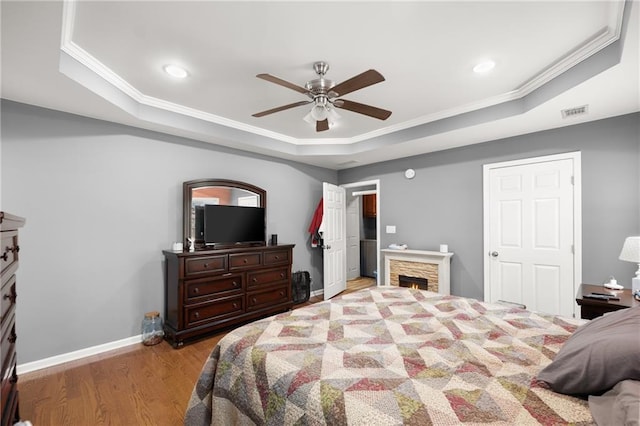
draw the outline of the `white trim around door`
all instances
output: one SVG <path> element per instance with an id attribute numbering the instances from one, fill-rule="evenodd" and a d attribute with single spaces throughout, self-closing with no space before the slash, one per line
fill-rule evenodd
<path id="1" fill-rule="evenodd" d="M 509 167 L 531 165 L 563 160 L 571 160 L 573 164 L 573 174 L 572 178 L 573 188 L 573 292 L 574 296 L 582 281 L 582 215 L 581 208 L 582 204 L 581 197 L 581 152 L 569 152 L 560 154 L 536 157 L 510 161 L 488 164 L 483 165 L 483 224 L 484 294 L 485 301 L 491 301 L 491 249 L 491 226 L 490 173 L 495 170 Z M 573 300 L 573 317 L 579 317 L 579 307 Z"/>
<path id="2" fill-rule="evenodd" d="M 340 185 L 342 187 L 346 190 L 350 190 L 357 188 L 375 186 L 375 190 L 357 191 L 355 195 L 372 194 L 377 194 L 376 199 L 376 233 L 377 237 L 376 246 L 376 269 L 377 273 L 376 280 L 376 285 L 381 286 L 381 266 L 380 262 L 381 256 L 381 248 L 380 243 L 381 239 L 380 220 L 381 193 L 380 188 L 380 179 L 376 179 L 372 180 L 356 182 Z M 349 192 L 346 196 L 349 196 L 353 193 Z"/>

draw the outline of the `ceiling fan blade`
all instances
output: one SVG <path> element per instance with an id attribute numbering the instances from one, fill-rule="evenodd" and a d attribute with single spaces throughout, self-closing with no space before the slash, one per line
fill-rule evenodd
<path id="1" fill-rule="evenodd" d="M 348 110 L 382 120 L 386 120 L 393 112 L 386 110 L 368 105 L 359 103 L 352 101 L 342 99 L 334 101 L 334 107 Z"/>
<path id="2" fill-rule="evenodd" d="M 318 132 L 325 131 L 329 129 L 329 124 L 327 119 L 324 120 L 316 122 L 316 131 Z"/>
<path id="3" fill-rule="evenodd" d="M 314 102 L 310 100 L 308 101 L 301 101 L 294 103 L 278 107 L 268 110 L 253 114 L 251 115 L 254 117 L 260 117 L 292 108 L 309 104 L 309 103 Z"/>
<path id="4" fill-rule="evenodd" d="M 256 77 L 276 84 L 283 86 L 306 95 L 310 92 L 304 88 L 269 74 L 264 73 L 256 75 Z"/>
<path id="5" fill-rule="evenodd" d="M 330 89 L 330 92 L 334 92 L 338 94 L 335 97 L 344 95 L 380 82 L 385 81 L 385 79 L 378 71 L 371 69 L 341 83 Z"/>

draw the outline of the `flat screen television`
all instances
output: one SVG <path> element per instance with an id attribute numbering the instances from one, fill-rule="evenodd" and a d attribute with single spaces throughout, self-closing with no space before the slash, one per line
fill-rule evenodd
<path id="1" fill-rule="evenodd" d="M 227 205 L 204 205 L 204 241 L 206 245 L 257 244 L 257 243 L 264 244 L 266 240 L 265 219 L 265 209 L 260 207 L 229 206 Z"/>

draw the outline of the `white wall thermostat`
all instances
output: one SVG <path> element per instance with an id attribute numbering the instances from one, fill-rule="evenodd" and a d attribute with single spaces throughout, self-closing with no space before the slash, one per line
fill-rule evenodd
<path id="1" fill-rule="evenodd" d="M 416 173 L 415 170 L 410 168 L 411 169 L 407 169 L 404 174 L 405 176 L 405 178 L 410 179 L 414 178 Z"/>

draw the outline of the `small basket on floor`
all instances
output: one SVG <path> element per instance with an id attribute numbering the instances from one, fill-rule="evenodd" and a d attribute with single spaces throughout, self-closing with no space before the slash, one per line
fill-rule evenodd
<path id="1" fill-rule="evenodd" d="M 293 300 L 294 304 L 302 303 L 308 301 L 310 297 L 310 284 L 311 280 L 310 275 L 308 271 L 297 271 L 292 274 L 292 292 Z"/>

